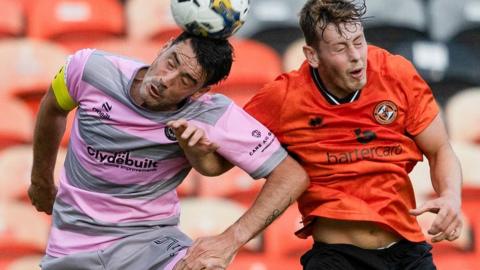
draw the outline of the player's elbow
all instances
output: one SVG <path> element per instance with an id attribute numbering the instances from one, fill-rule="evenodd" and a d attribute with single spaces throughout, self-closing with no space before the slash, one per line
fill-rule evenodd
<path id="1" fill-rule="evenodd" d="M 276 173 L 277 173 L 283 177 L 279 177 L 284 180 L 298 193 L 298 195 L 307 189 L 310 183 L 308 175 L 302 166 L 290 156 L 286 156 L 288 157 L 277 167 Z"/>

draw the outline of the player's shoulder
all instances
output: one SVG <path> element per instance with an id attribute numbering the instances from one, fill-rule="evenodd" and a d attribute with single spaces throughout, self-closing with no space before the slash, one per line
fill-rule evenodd
<path id="1" fill-rule="evenodd" d="M 382 77 L 387 78 L 390 80 L 402 80 L 416 72 L 414 67 L 412 63 L 407 59 L 400 55 L 393 54 L 386 50 L 369 44 L 368 49 L 368 66 L 371 71 L 380 73 Z"/>
<path id="2" fill-rule="evenodd" d="M 282 100 L 291 93 L 297 96 L 306 86 L 311 79 L 310 74 L 310 67 L 306 61 L 298 69 L 283 73 L 278 76 L 272 81 L 264 85 L 258 92 L 263 98 L 267 98 L 270 100 Z"/>
<path id="3" fill-rule="evenodd" d="M 201 103 L 207 105 L 205 106 L 218 107 L 229 106 L 233 101 L 233 100 L 226 96 L 222 94 L 218 93 L 207 93 L 195 100 Z"/>
<path id="4" fill-rule="evenodd" d="M 198 112 L 220 112 L 225 111 L 231 106 L 236 106 L 235 102 L 231 99 L 223 94 L 217 93 L 207 93 L 196 99 L 190 104 L 190 110 L 194 110 Z"/>
<path id="5" fill-rule="evenodd" d="M 68 64 L 72 63 L 75 64 L 83 64 L 90 63 L 94 65 L 99 65 L 103 62 L 107 62 L 112 64 L 116 66 L 141 65 L 147 65 L 140 61 L 130 57 L 109 52 L 93 48 L 85 48 L 76 51 L 69 56 Z"/>

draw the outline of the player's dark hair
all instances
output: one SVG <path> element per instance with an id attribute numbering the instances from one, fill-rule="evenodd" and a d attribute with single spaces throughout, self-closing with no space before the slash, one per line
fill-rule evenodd
<path id="1" fill-rule="evenodd" d="M 319 37 L 323 39 L 323 34 L 326 28 L 330 23 L 334 24 L 338 32 L 341 34 L 340 28 L 340 24 L 361 22 L 366 12 L 365 0 L 308 0 L 303 7 L 300 13 L 300 25 L 305 37 L 306 45 L 313 46 L 319 41 Z"/>
<path id="2" fill-rule="evenodd" d="M 206 82 L 204 86 L 207 86 L 215 84 L 226 78 L 230 72 L 233 60 L 233 48 L 227 39 L 215 39 L 203 37 L 191 34 L 187 32 L 183 32 L 173 42 L 173 45 L 189 39 L 194 52 L 197 57 L 198 62 L 202 68 L 206 73 Z"/>

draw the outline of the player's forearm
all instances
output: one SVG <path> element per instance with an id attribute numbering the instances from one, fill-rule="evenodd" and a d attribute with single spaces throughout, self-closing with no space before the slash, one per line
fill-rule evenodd
<path id="1" fill-rule="evenodd" d="M 246 243 L 269 225 L 289 207 L 301 194 L 308 186 L 309 181 L 306 173 L 302 167 L 295 161 L 288 156 L 269 176 L 265 184 L 253 205 L 235 224 L 228 228 L 225 233 L 230 234 L 234 245 L 238 248 Z"/>
<path id="2" fill-rule="evenodd" d="M 36 122 L 33 141 L 33 156 L 32 179 L 32 184 L 37 185 L 51 185 L 53 180 L 53 173 L 57 154 L 61 139 L 64 133 L 66 125 L 66 116 L 67 112 L 60 111 L 52 102 L 53 95 L 50 91 L 42 101 Z"/>
<path id="3" fill-rule="evenodd" d="M 445 143 L 438 150 L 435 154 L 429 157 L 429 161 L 432 184 L 437 194 L 442 195 L 448 195 L 456 197 L 460 200 L 461 192 L 462 178 L 461 167 L 459 161 L 449 143 Z"/>
<path id="4" fill-rule="evenodd" d="M 200 157 L 196 154 L 189 153 L 188 149 L 186 147 L 184 150 L 186 156 L 193 168 L 203 175 L 208 176 L 217 176 L 222 174 L 227 171 L 233 167 L 233 165 L 216 152 L 209 153 Z"/>

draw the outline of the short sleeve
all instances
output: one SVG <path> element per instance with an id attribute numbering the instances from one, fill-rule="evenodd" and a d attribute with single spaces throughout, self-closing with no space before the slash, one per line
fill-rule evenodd
<path id="1" fill-rule="evenodd" d="M 64 110 L 70 110 L 77 106 L 81 98 L 82 91 L 80 89 L 80 83 L 82 79 L 83 71 L 87 60 L 94 50 L 90 49 L 82 49 L 69 56 L 66 63 L 55 76 L 52 82 L 52 87 L 58 103 Z"/>
<path id="2" fill-rule="evenodd" d="M 200 122 L 196 123 L 205 129 L 210 140 L 219 145 L 218 153 L 235 165 L 243 169 L 255 179 L 265 177 L 270 174 L 275 167 L 286 158 L 287 154 L 273 133 L 263 125 L 247 113 L 232 102 L 228 107 L 219 120 L 212 126 Z"/>
<path id="3" fill-rule="evenodd" d="M 408 103 L 408 106 L 406 122 L 406 131 L 411 135 L 415 136 L 421 133 L 424 129 L 428 127 L 435 118 L 439 112 L 439 107 L 436 102 L 433 94 L 429 86 L 421 77 L 411 63 L 402 57 L 399 66 L 402 73 L 401 78 L 403 78 L 401 82 L 405 92 Z"/>

